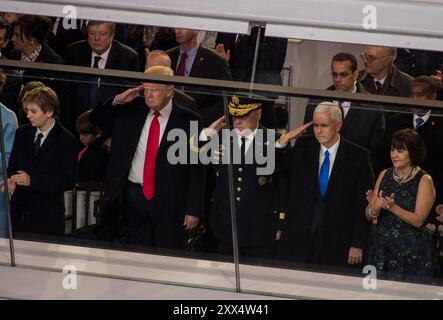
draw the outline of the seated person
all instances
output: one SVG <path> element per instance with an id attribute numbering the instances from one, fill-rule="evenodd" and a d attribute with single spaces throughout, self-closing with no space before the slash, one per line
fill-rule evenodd
<path id="1" fill-rule="evenodd" d="M 108 154 L 104 141 L 105 139 L 100 129 L 92 124 L 90 117 L 91 110 L 88 110 L 81 114 L 76 121 L 76 130 L 79 135 L 80 140 L 85 147 L 78 153 L 78 182 L 94 181 L 99 182 L 103 182 L 105 178 Z"/>
<path id="2" fill-rule="evenodd" d="M 72 189 L 75 185 L 77 165 L 77 144 L 75 138 L 56 120 L 59 110 L 59 101 L 55 92 L 50 87 L 40 87 L 29 92 L 23 97 L 22 101 L 30 123 L 22 126 L 16 132 L 8 168 L 8 180 L 9 192 L 12 196 L 11 205 L 12 228 L 14 232 L 24 232 L 51 235 L 65 235 L 65 215 L 64 192 Z"/>

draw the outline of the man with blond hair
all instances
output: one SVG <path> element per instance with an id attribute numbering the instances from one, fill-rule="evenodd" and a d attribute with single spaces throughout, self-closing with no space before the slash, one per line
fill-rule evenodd
<path id="1" fill-rule="evenodd" d="M 167 140 L 169 131 L 180 128 L 188 136 L 184 143 L 190 139 L 190 121 L 200 122 L 201 118 L 196 113 L 172 103 L 173 86 L 160 83 L 147 82 L 116 96 L 94 109 L 91 114 L 91 120 L 99 126 L 106 128 L 112 123 L 112 143 L 105 188 L 105 200 L 104 227 L 115 226 L 118 222 L 119 210 L 115 210 L 117 203 L 121 204 L 121 209 L 127 222 L 127 242 L 132 244 L 173 249 L 184 249 L 186 230 L 196 227 L 203 212 L 204 168 L 198 164 L 171 164 L 168 158 L 168 148 L 176 142 Z M 167 66 L 154 66 L 146 70 L 147 75 L 156 75 L 173 76 L 173 71 Z M 145 99 L 136 99 L 142 91 Z"/>

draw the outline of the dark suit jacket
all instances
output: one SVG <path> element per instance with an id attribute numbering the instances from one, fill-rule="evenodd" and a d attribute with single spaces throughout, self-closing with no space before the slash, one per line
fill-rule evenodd
<path id="1" fill-rule="evenodd" d="M 139 71 L 138 55 L 133 49 L 114 40 L 109 54 L 105 69 L 112 69 L 132 71 Z M 89 105 L 89 92 L 90 84 L 86 83 L 78 82 L 78 80 L 89 81 L 95 80 L 84 76 L 76 76 L 72 75 L 72 81 L 69 89 L 72 113 L 71 120 L 71 126 L 72 128 L 78 116 L 85 111 L 94 107 Z M 86 39 L 69 45 L 66 50 L 66 64 L 78 66 L 91 67 L 91 60 L 92 52 Z M 126 83 L 123 79 L 107 78 L 102 78 L 101 83 L 115 83 L 115 85 L 100 85 L 97 94 L 97 105 L 127 89 L 118 85 Z"/>
<path id="2" fill-rule="evenodd" d="M 194 77 L 225 80 L 231 80 L 231 74 L 227 63 L 224 58 L 214 51 L 201 46 L 200 46 L 195 57 L 189 76 Z M 203 125 L 207 126 L 224 114 L 223 99 L 218 95 L 193 93 L 192 91 L 199 90 L 209 91 L 209 88 L 198 88 L 194 86 L 192 87 L 185 87 L 185 92 L 197 101 L 198 113 L 203 117 Z M 168 51 L 167 52 L 171 59 L 171 63 L 173 70 L 176 70 L 178 63 L 180 51 L 179 46 Z"/>
<path id="3" fill-rule="evenodd" d="M 395 65 L 393 65 L 385 81 L 380 94 L 383 95 L 394 96 L 409 97 L 410 86 L 412 81 L 414 78 L 409 75 L 405 73 L 400 71 Z M 374 94 L 376 93 L 376 89 L 374 83 L 374 78 L 363 70 L 360 72 L 359 81 L 369 93 Z"/>
<path id="4" fill-rule="evenodd" d="M 277 231 L 279 210 L 280 206 L 278 172 L 278 160 L 273 174 L 267 175 L 258 175 L 256 170 L 260 167 L 265 167 L 265 165 L 260 165 L 255 162 L 251 164 L 233 164 L 234 198 L 236 211 L 237 225 L 237 230 L 239 246 L 258 246 L 271 245 L 275 243 L 275 236 Z M 216 179 L 216 186 L 213 196 L 210 217 L 210 226 L 216 238 L 228 243 L 232 243 L 232 231 L 228 174 L 228 164 L 215 165 Z M 247 152 L 249 156 L 253 157 L 254 149 L 263 150 L 265 153 L 268 149 L 262 144 L 267 142 L 271 139 L 278 140 L 276 135 L 268 137 L 269 134 L 263 126 L 259 128 L 264 130 L 263 141 L 256 141 L 259 139 L 254 139 Z M 230 147 L 238 149 L 237 137 L 234 137 Z"/>
<path id="5" fill-rule="evenodd" d="M 217 44 L 223 44 L 226 50 L 230 50 L 230 58 L 229 63 L 231 70 L 233 80 L 238 81 L 250 82 L 252 74 L 254 56 L 259 27 L 254 27 L 251 31 L 251 35 L 240 35 L 236 44 L 236 34 L 222 33 L 218 33 L 216 41 Z M 254 82 L 259 83 L 273 84 L 282 85 L 281 72 L 283 68 L 287 50 L 288 39 L 284 38 L 270 37 L 264 37 L 265 32 L 263 28 L 261 31 L 260 44 L 258 49 L 257 66 Z"/>
<path id="6" fill-rule="evenodd" d="M 421 126 L 416 130 L 422 138 L 427 148 L 427 160 L 420 166 L 432 176 L 437 193 L 436 204 L 441 203 L 443 194 L 443 120 L 440 116 L 432 116 Z M 379 166 L 379 171 L 391 167 L 392 163 L 390 157 L 390 149 L 392 137 L 397 130 L 406 129 L 413 129 L 413 114 L 399 113 L 391 118 L 387 123 L 387 129 L 385 141 L 383 144 L 382 153 L 380 157 L 383 161 Z"/>
<path id="7" fill-rule="evenodd" d="M 0 92 L 0 102 L 15 112 L 16 115 L 19 116 L 17 102 L 20 92 L 23 80 L 21 74 L 16 70 L 8 69 L 3 71 L 6 76 L 6 82 L 2 92 Z"/>
<path id="8" fill-rule="evenodd" d="M 89 145 L 82 157 L 78 163 L 78 182 L 88 182 L 86 181 L 104 182 L 105 180 L 108 157 L 108 154 L 105 146 L 104 145 L 105 137 L 102 135 Z"/>
<path id="9" fill-rule="evenodd" d="M 65 211 L 64 200 L 64 192 L 73 188 L 76 181 L 77 157 L 77 144 L 75 138 L 57 122 L 42 145 L 38 153 L 34 155 L 34 139 L 36 128 L 28 124 L 23 126 L 16 131 L 15 139 L 8 168 L 8 176 L 16 174 L 18 170 L 22 170 L 29 174 L 31 183 L 29 187 L 17 186 L 15 192 L 12 197 L 11 204 L 14 231 L 56 235 L 65 235 L 64 215 Z"/>
<path id="10" fill-rule="evenodd" d="M 187 135 L 186 146 L 189 146 L 190 130 L 190 121 L 201 121 L 196 113 L 173 104 L 173 108 L 160 144 L 156 161 L 156 180 L 155 190 L 156 212 L 159 240 L 158 246 L 168 248 L 184 248 L 184 229 L 182 225 L 185 214 L 201 217 L 203 213 L 204 169 L 200 164 L 171 164 L 167 158 L 167 153 L 170 146 L 175 143 L 167 140 L 167 135 L 173 129 L 182 129 Z M 127 182 L 131 165 L 149 109 L 143 99 L 137 99 L 125 105 L 113 107 L 110 100 L 92 110 L 91 119 L 97 126 L 108 126 L 109 121 L 113 121 L 111 154 L 109 158 L 107 176 L 105 184 L 105 199 L 107 203 L 107 208 L 111 208 L 117 202 Z"/>
<path id="11" fill-rule="evenodd" d="M 365 217 L 365 210 L 367 203 L 365 192 L 373 187 L 373 174 L 367 150 L 342 138 L 338 150 L 331 173 L 325 197 L 321 200 L 318 183 L 320 146 L 314 136 L 306 136 L 298 139 L 289 154 L 288 171 L 290 171 L 281 178 L 285 179 L 288 192 L 286 207 L 287 211 L 282 234 L 280 255 L 283 259 L 307 262 L 311 242 L 314 219 L 314 212 L 319 203 L 323 201 L 324 209 L 324 215 L 320 221 L 320 227 L 319 231 L 322 241 L 322 264 L 329 265 L 346 266 L 350 246 L 363 249 L 365 254 L 369 230 L 369 224 Z"/>
<path id="12" fill-rule="evenodd" d="M 341 136 L 359 145 L 368 149 L 371 153 L 371 155 L 375 155 L 375 152 L 379 150 L 383 141 L 385 132 L 385 119 L 382 111 L 373 111 L 361 109 L 362 105 L 352 102 L 351 107 L 344 119 L 342 127 L 340 131 Z M 306 107 L 304 121 L 305 124 L 312 121 L 315 108 L 321 101 L 311 99 Z M 357 83 L 357 93 L 367 93 L 367 92 L 362 85 Z M 313 129 L 312 126 L 307 129 L 308 134 L 313 134 Z M 334 85 L 326 89 L 329 90 L 335 90 Z"/>

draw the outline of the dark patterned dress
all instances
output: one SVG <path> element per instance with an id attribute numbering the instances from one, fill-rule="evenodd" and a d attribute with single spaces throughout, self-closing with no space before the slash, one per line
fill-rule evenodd
<path id="1" fill-rule="evenodd" d="M 398 280 L 405 280 L 422 281 L 431 280 L 433 276 L 435 259 L 432 247 L 431 236 L 425 226 L 417 228 L 405 222 L 389 211 L 382 210 L 380 214 L 377 228 L 374 237 L 374 241 L 369 253 L 368 264 L 376 266 L 378 276 Z M 416 197 L 420 180 L 425 173 L 421 168 L 414 178 L 404 183 L 400 183 L 394 180 L 393 175 L 393 168 L 389 168 L 386 172 L 380 184 L 380 189 L 385 197 L 395 193 L 395 203 L 402 208 L 411 212 L 415 212 Z"/>

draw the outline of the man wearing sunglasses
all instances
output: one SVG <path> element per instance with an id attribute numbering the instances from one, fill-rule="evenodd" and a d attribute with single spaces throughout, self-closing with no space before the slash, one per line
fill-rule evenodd
<path id="1" fill-rule="evenodd" d="M 385 120 L 382 112 L 361 109 L 360 103 L 334 99 L 333 103 L 341 108 L 343 116 L 343 124 L 340 130 L 340 134 L 348 140 L 366 148 L 373 154 L 379 149 L 383 140 L 385 129 Z M 332 58 L 331 67 L 332 85 L 326 90 L 331 90 L 339 92 L 358 93 L 368 93 L 364 87 L 356 81 L 358 80 L 357 60 L 353 54 L 346 52 L 339 52 Z M 304 122 L 305 124 L 312 121 L 315 108 L 319 102 L 311 99 L 306 108 Z M 310 126 L 308 133 L 313 134 L 313 130 Z"/>

